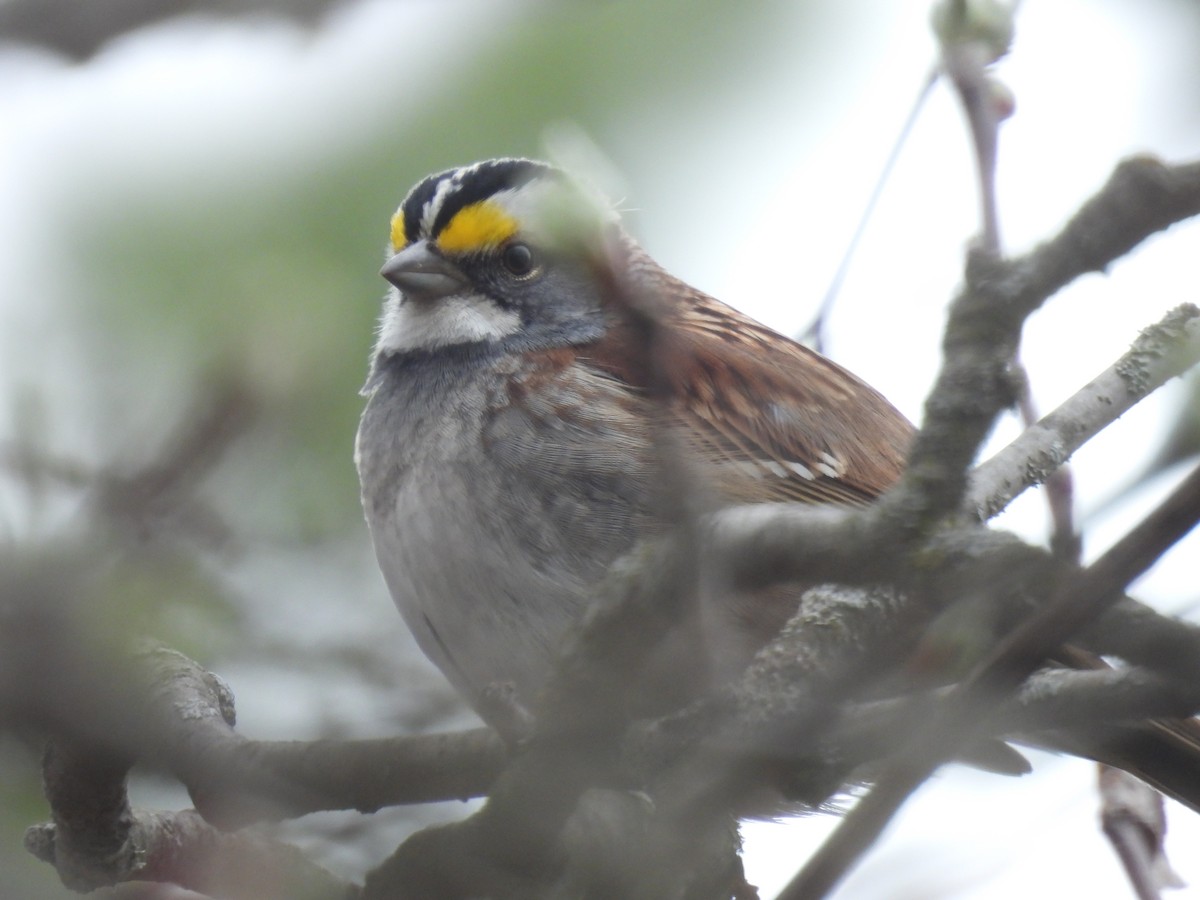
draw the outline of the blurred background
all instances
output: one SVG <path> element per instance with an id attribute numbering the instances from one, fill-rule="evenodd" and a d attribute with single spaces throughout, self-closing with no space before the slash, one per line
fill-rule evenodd
<path id="1" fill-rule="evenodd" d="M 619 203 L 631 228 L 667 269 L 789 334 L 803 328 L 823 296 L 888 151 L 935 57 L 925 0 L 798 0 L 733 4 L 723 0 L 346 0 L 342 3 L 166 4 L 154 21 L 126 30 L 147 4 L 117 0 L 0 0 L 0 540 L 7 558 L 58 551 L 82 535 L 104 546 L 107 580 L 82 613 L 97 633 L 155 635 L 225 676 L 237 695 L 240 730 L 251 737 L 373 736 L 472 725 L 473 719 L 414 648 L 378 577 L 358 502 L 351 447 L 382 283 L 377 275 L 391 213 L 410 186 L 428 172 L 496 155 L 547 156 L 588 173 Z M 1000 140 L 1001 233 L 1014 253 L 1053 233 L 1124 155 L 1145 151 L 1180 160 L 1200 152 L 1200 7 L 1189 0 L 1030 0 L 1019 13 L 1014 51 L 996 70 L 1017 100 Z M 1091 765 L 1036 754 L 1036 775 L 1014 781 L 950 767 L 920 793 L 839 897 L 983 898 L 1014 895 L 1124 897 L 1130 892 L 1096 824 Z M 938 362 L 939 328 L 977 219 L 971 155 L 953 98 L 938 87 L 917 124 L 860 246 L 829 325 L 828 353 L 881 389 L 915 422 Z M 1024 352 L 1038 404 L 1046 412 L 1115 360 L 1141 328 L 1197 294 L 1200 229 L 1190 224 L 1154 240 L 1106 276 L 1084 278 L 1030 322 Z M 1167 490 L 1197 446 L 1195 389 L 1172 384 L 1080 453 L 1075 465 L 1087 555 L 1101 551 Z M 66 898 L 53 872 L 21 850 L 22 829 L 45 818 L 36 738 L 0 734 L 0 898 Z M 386 856 L 412 827 L 465 814 L 462 804 L 307 818 L 279 830 L 338 873 L 356 877 Z M 771 897 L 834 822 L 818 817 L 747 827 L 748 876 Z M 1194 540 L 1179 547 L 1137 589 L 1162 609 L 1189 614 L 1196 599 Z M 1168 849 L 1180 873 L 1200 887 L 1196 817 L 1173 808 Z M 1031 494 L 1000 523 L 1043 541 L 1045 504 Z M 186 795 L 148 773 L 133 786 L 139 805 L 185 807 Z M 169 891 L 127 889 L 97 896 L 170 896 Z M 997 446 L 1018 433 L 1011 421 L 997 431 Z"/>

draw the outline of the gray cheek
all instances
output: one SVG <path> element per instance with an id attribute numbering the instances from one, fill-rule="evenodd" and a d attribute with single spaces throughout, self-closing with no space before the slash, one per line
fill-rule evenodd
<path id="1" fill-rule="evenodd" d="M 572 346 L 582 344 L 602 338 L 607 328 L 607 320 L 602 299 L 592 278 L 582 271 L 576 271 L 557 263 L 544 279 L 522 287 L 510 296 L 515 308 L 521 311 L 521 331 L 512 336 L 512 344 L 519 349 Z"/>

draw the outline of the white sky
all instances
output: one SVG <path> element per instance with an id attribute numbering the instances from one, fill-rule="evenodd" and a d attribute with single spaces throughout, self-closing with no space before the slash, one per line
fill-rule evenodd
<path id="1" fill-rule="evenodd" d="M 54 359 L 54 323 L 40 310 L 6 308 L 5 299 L 62 290 L 51 261 L 87 233 L 50 240 L 38 208 L 68 185 L 111 168 L 152 192 L 158 179 L 179 179 L 172 162 L 182 147 L 200 144 L 217 169 L 277 164 L 256 154 L 263 108 L 282 109 L 270 127 L 295 135 L 298 148 L 324 115 L 360 116 L 367 107 L 338 113 L 341 96 L 366 84 L 372 59 L 400 32 L 437 34 L 437 41 L 406 44 L 409 70 L 436 66 L 451 39 L 469 48 L 504 14 L 504 4 L 413 2 L 395 5 L 374 3 L 342 16 L 314 42 L 285 29 L 165 28 L 127 38 L 82 69 L 33 56 L 0 58 L 0 352 L 13 358 L 16 345 L 44 341 Z M 738 119 L 744 125 L 762 112 L 761 133 L 719 133 L 679 111 L 678 139 L 695 150 L 673 168 L 677 180 L 719 171 L 731 151 L 745 160 L 750 145 L 761 168 L 712 186 L 737 229 L 696 228 L 689 210 L 663 208 L 653 187 L 633 198 L 639 231 L 652 251 L 674 272 L 785 331 L 802 326 L 830 276 L 877 171 L 933 57 L 924 1 L 846 3 L 838 75 L 795 128 L 779 127 L 778 93 L 747 99 Z M 1193 36 L 1147 6 L 1077 0 L 1028 0 L 1019 18 L 1015 51 L 997 72 L 1014 93 L 1018 110 L 1001 135 L 1000 210 L 1006 246 L 1017 251 L 1050 234 L 1125 154 L 1148 150 L 1172 159 L 1197 155 L 1200 127 L 1174 120 L 1166 98 Z M 837 896 L 845 898 L 888 897 L 1004 898 L 1016 895 L 1123 899 L 1131 894 L 1097 826 L 1090 764 L 1038 755 L 1035 776 L 1008 780 L 951 766 L 912 800 L 883 842 Z M 920 122 L 858 254 L 832 323 L 832 356 L 878 386 L 914 420 L 936 367 L 940 322 L 975 221 L 975 190 L 961 120 L 945 89 L 938 91 Z M 1092 277 L 1051 302 L 1027 329 L 1024 353 L 1040 405 L 1046 411 L 1115 360 L 1139 330 L 1179 303 L 1196 301 L 1197 227 L 1179 230 L 1105 277 Z M 1144 459 L 1161 431 L 1165 400 L 1155 400 L 1128 417 L 1077 457 L 1076 472 L 1086 513 Z M 783 884 L 834 820 L 817 816 L 794 823 L 747 825 L 747 866 L 766 896 Z M 1143 584 L 1143 596 L 1179 606 L 1194 597 L 1194 539 Z M 1171 860 L 1188 881 L 1200 887 L 1200 819 L 1179 808 L 1171 815 Z M 632 143 L 640 132 L 633 121 L 606 149 L 644 186 L 665 173 Z M 1110 508 L 1090 532 L 1089 553 L 1102 549 L 1149 499 Z M 1018 503 L 1001 524 L 1035 537 L 1044 531 L 1042 502 L 1033 496 Z M 216 108 L 237 111 L 246 128 L 210 128 Z M 320 162 L 298 153 L 292 164 L 316 170 Z M 279 102 L 297 90 L 308 98 L 302 106 Z M 403 102 L 389 95 L 389 115 L 403 115 Z"/>

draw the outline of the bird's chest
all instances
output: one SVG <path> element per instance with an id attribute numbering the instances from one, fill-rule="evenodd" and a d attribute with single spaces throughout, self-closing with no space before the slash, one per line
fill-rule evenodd
<path id="1" fill-rule="evenodd" d="M 566 426 L 527 407 L 515 407 L 505 371 L 462 371 L 435 383 L 439 390 L 430 392 L 427 373 L 396 371 L 375 392 L 360 423 L 357 454 L 365 510 L 379 561 L 393 597 L 423 649 L 469 699 L 494 682 L 512 682 L 527 702 L 542 683 L 565 631 L 579 618 L 612 561 L 630 548 L 644 527 L 642 488 L 635 473 L 644 462 L 628 444 L 592 424 Z"/>

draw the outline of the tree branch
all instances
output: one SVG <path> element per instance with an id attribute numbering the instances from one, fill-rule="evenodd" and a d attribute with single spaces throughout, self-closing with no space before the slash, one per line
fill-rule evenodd
<path id="1" fill-rule="evenodd" d="M 249 833 L 225 834 L 213 828 L 195 811 L 166 812 L 130 811 L 126 804 L 124 814 L 110 825 L 115 846 L 111 855 L 91 855 L 80 848 L 79 843 L 95 843 L 98 834 L 106 834 L 102 823 L 92 821 L 86 833 L 75 833 L 58 824 L 36 825 L 26 831 L 25 846 L 32 854 L 56 868 L 68 888 L 81 892 L 132 881 L 168 882 L 218 900 L 355 900 L 360 892 L 358 887 L 335 877 L 306 858 L 297 848 Z"/>
<path id="2" fill-rule="evenodd" d="M 997 415 L 1016 397 L 1007 370 L 1026 317 L 1066 284 L 1086 272 L 1103 269 L 1157 231 L 1200 212 L 1200 163 L 1169 166 L 1147 156 L 1121 162 L 1106 185 L 1070 220 L 1060 234 L 1023 257 L 1005 262 L 975 250 L 968 255 L 965 287 L 952 304 L 943 342 L 943 365 L 925 407 L 925 420 L 915 441 L 906 472 L 899 485 L 882 500 L 903 533 L 919 534 L 959 508 L 965 495 L 967 469 Z"/>
<path id="3" fill-rule="evenodd" d="M 163 881 L 201 892 L 218 900 L 283 900 L 350 900 L 358 895 L 358 888 L 338 879 L 306 859 L 296 848 L 250 834 L 226 835 L 215 830 L 195 812 L 162 813 L 131 810 L 124 784 L 130 760 L 115 758 L 93 747 L 60 740 L 48 747 L 44 768 L 45 791 L 54 815 L 54 824 L 32 826 L 26 833 L 26 849 L 55 868 L 65 886 L 80 893 L 129 881 Z"/>
<path id="4" fill-rule="evenodd" d="M 1025 430 L 1017 439 L 974 470 L 964 505 L 980 522 L 993 517 L 1024 490 L 1041 483 L 1086 442 L 1167 381 L 1182 374 L 1200 362 L 1200 308 L 1187 303 L 1169 312 L 1160 322 L 1142 331 L 1128 352 L 1059 407 Z"/>
<path id="5" fill-rule="evenodd" d="M 927 724 L 924 731 L 889 763 L 879 782 L 848 815 L 780 896 L 789 899 L 820 896 L 837 883 L 867 850 L 915 788 L 965 742 L 978 736 L 991 709 L 1099 610 L 1121 599 L 1124 586 L 1144 571 L 1172 543 L 1188 532 L 1200 517 L 1200 469 L 1195 470 L 1163 504 L 1093 564 L 1056 591 L 1054 600 L 1024 623 L 988 655 Z"/>

